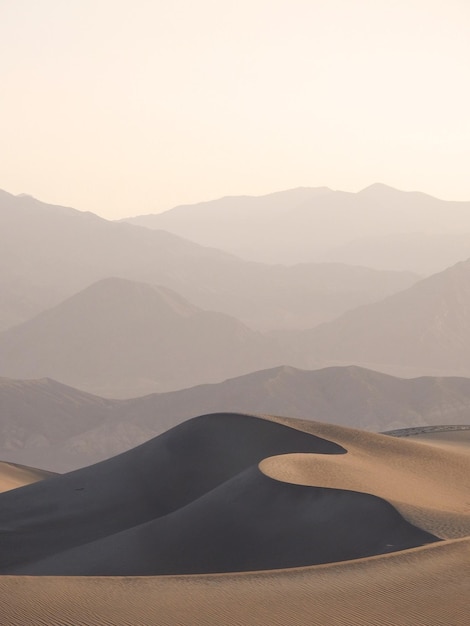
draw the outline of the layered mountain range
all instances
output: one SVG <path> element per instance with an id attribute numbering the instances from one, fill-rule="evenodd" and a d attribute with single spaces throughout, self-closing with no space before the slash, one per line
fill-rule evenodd
<path id="1" fill-rule="evenodd" d="M 361 265 L 378 269 L 410 270 L 424 274 L 434 273 L 469 257 L 470 246 L 470 203 L 441 200 L 419 192 L 404 192 L 382 184 L 374 184 L 357 193 L 335 191 L 325 187 L 295 189 L 256 197 L 248 196 L 234 196 L 192 205 L 179 206 L 162 213 L 145 215 L 129 218 L 127 222 L 150 228 L 163 229 L 204 245 L 214 246 L 251 260 L 289 263 L 331 261 Z"/>
<path id="2" fill-rule="evenodd" d="M 358 364 L 375 369 L 404 376 L 428 375 L 470 375 L 470 259 L 420 281 L 410 288 L 378 302 L 358 308 L 344 314 L 335 320 L 299 334 L 297 346 L 310 354 L 309 367 L 315 362 L 324 366 L 328 364 Z M 288 340 L 288 346 L 292 345 L 292 334 Z"/>
<path id="3" fill-rule="evenodd" d="M 309 369 L 335 365 L 357 365 L 405 377 L 428 375 L 470 376 L 470 261 L 462 262 L 420 281 L 415 274 L 329 264 L 273 265 L 244 261 L 228 253 L 196 244 L 164 231 L 109 221 L 68 208 L 46 205 L 30 197 L 0 193 L 1 317 L 8 327 L 0 335 L 0 376 L 21 379 L 50 378 L 98 395 L 123 398 L 217 382 L 254 371 L 282 365 Z M 430 210 L 429 224 L 439 225 L 444 204 L 423 194 L 407 194 L 375 185 L 349 199 L 343 218 L 352 211 L 357 217 L 372 211 L 375 225 L 390 202 L 401 203 L 399 212 L 388 211 L 408 226 Z M 298 199 L 326 203 L 322 210 L 329 218 L 319 222 L 326 236 L 331 218 L 330 191 L 297 191 L 293 195 Z M 248 203 L 244 214 L 272 212 L 271 217 L 285 215 L 291 193 L 275 195 L 275 207 L 270 209 L 272 198 L 265 199 L 258 210 Z M 466 203 L 444 205 L 457 213 L 466 210 Z M 175 213 L 185 216 L 189 208 Z M 415 210 L 407 217 L 412 202 Z M 224 216 L 230 224 L 230 210 Z"/>
<path id="4" fill-rule="evenodd" d="M 376 431 L 433 425 L 470 424 L 470 380 L 463 378 L 433 378 L 401 379 L 356 367 L 336 367 L 312 371 L 306 371 L 285 366 L 256 372 L 220 383 L 126 400 L 111 400 L 88 394 L 48 379 L 23 381 L 0 378 L 0 430 L 1 436 L 0 459 L 61 472 L 75 469 L 104 459 L 138 445 L 195 415 L 225 411 L 284 415 Z"/>
<path id="5" fill-rule="evenodd" d="M 285 328 L 306 328 L 330 319 L 355 306 L 380 299 L 413 284 L 419 278 L 411 272 L 385 272 L 333 263 L 309 264 L 290 267 L 248 262 L 220 250 L 205 247 L 162 230 L 155 231 L 123 223 L 111 222 L 90 213 L 85 213 L 69 208 L 45 204 L 28 196 L 16 196 L 0 191 L 0 330 L 13 326 L 57 304 L 103 278 L 115 277 L 167 287 L 176 291 L 198 307 L 232 315 L 258 330 Z"/>

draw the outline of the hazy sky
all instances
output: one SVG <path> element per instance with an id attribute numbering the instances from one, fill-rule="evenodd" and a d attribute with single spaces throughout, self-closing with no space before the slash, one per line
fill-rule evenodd
<path id="1" fill-rule="evenodd" d="M 378 181 L 406 190 L 417 189 L 448 199 L 470 200 L 470 1 L 457 0 L 0 0 L 0 187 L 13 193 L 27 192 L 39 198 L 114 217 L 163 210 L 180 203 L 200 201 L 233 194 L 261 194 L 297 186 L 323 186 L 354 191 Z"/>

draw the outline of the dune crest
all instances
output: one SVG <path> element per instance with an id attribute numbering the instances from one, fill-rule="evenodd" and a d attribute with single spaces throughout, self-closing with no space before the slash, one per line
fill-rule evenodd
<path id="1" fill-rule="evenodd" d="M 297 453 L 265 459 L 260 463 L 261 471 L 272 478 L 288 483 L 357 491 L 374 495 L 386 499 L 411 523 L 443 539 L 457 538 L 470 535 L 470 508 L 467 501 L 470 490 L 470 456 L 463 447 L 444 448 L 427 446 L 408 438 L 396 438 L 385 435 L 298 420 L 289 420 L 293 426 L 323 437 L 344 447 L 349 452 L 339 457 L 328 456 L 321 458 L 315 455 Z"/>
<path id="2" fill-rule="evenodd" d="M 394 626 L 466 625 L 470 574 L 470 513 L 468 505 L 470 457 L 464 450 L 319 423 L 267 415 L 217 414 L 197 417 L 128 452 L 98 464 L 0 495 L 1 555 L 0 611 L 10 626 L 39 623 L 57 626 L 85 623 L 94 626 L 123 626 L 134 624 L 229 625 L 279 626 L 288 623 L 297 626 L 388 624 L 392 614 Z"/>

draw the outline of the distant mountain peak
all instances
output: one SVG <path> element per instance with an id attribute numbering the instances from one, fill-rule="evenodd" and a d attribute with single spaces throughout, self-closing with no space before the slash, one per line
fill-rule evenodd
<path id="1" fill-rule="evenodd" d="M 357 192 L 362 195 L 371 194 L 394 193 L 403 193 L 402 191 L 395 188 L 382 183 L 374 183 Z"/>
<path id="2" fill-rule="evenodd" d="M 138 301 L 148 307 L 159 305 L 179 316 L 185 317 L 197 313 L 200 309 L 192 304 L 176 292 L 164 286 L 150 284 L 118 277 L 106 277 L 90 285 L 83 290 L 72 296 L 63 303 L 81 301 L 93 301 L 97 307 L 102 306 L 103 302 L 117 306 L 127 305 L 132 308 Z"/>
<path id="3" fill-rule="evenodd" d="M 26 193 L 22 192 L 24 193 L 17 194 L 17 197 L 22 198 L 27 198 L 38 201 L 33 195 Z"/>

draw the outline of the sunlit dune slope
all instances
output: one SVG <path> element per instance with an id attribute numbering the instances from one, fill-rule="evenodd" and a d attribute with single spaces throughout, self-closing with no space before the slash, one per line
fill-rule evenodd
<path id="1" fill-rule="evenodd" d="M 0 462 L 0 492 L 4 492 L 37 482 L 54 475 L 53 473 L 12 463 Z"/>
<path id="2" fill-rule="evenodd" d="M 320 459 L 316 455 L 292 454 L 288 456 L 264 459 L 260 466 L 261 470 L 273 478 L 291 483 L 361 491 L 382 497 L 392 503 L 408 521 L 442 538 L 454 538 L 470 535 L 470 456 L 466 450 L 458 448 L 451 449 L 426 445 L 409 438 L 398 438 L 325 424 L 290 419 L 286 421 L 293 426 L 326 438 L 344 447 L 349 452 L 339 461 L 330 456 Z M 272 418 L 283 423 L 285 418 Z"/>

